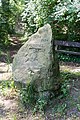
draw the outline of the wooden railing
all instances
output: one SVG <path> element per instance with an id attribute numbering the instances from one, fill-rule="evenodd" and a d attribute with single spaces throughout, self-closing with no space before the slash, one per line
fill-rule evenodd
<path id="1" fill-rule="evenodd" d="M 80 52 L 70 51 L 64 50 L 59 48 L 59 46 L 71 47 L 76 48 L 80 48 L 80 43 L 78 42 L 64 41 L 59 40 L 55 40 L 54 43 L 56 52 L 60 53 L 71 54 L 76 55 L 80 55 Z"/>

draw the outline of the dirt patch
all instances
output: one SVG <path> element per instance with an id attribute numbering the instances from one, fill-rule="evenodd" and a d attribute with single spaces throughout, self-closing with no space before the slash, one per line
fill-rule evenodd
<path id="1" fill-rule="evenodd" d="M 0 81 L 4 80 L 8 80 L 12 79 L 12 64 L 8 64 L 3 62 L 0 62 Z"/>
<path id="2" fill-rule="evenodd" d="M 79 63 L 69 62 L 61 62 L 59 63 L 60 65 L 60 70 L 64 71 L 73 72 L 73 73 L 76 72 L 80 72 L 80 64 Z"/>

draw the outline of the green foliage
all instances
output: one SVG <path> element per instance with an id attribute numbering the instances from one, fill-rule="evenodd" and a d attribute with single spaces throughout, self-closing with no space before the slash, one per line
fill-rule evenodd
<path id="1" fill-rule="evenodd" d="M 5 96 L 9 94 L 8 91 L 9 93 L 9 88 L 11 90 L 16 88 L 16 87 L 13 80 L 11 81 L 12 80 L 8 81 L 4 81 L 0 82 L 0 93 Z"/>
<path id="2" fill-rule="evenodd" d="M 34 113 L 38 111 L 40 112 L 44 111 L 45 107 L 47 104 L 48 100 L 46 99 L 45 99 L 44 95 L 41 94 L 40 96 L 39 93 L 36 92 L 35 87 L 34 85 L 30 84 L 28 85 L 27 86 L 22 88 L 20 91 L 20 100 L 22 104 L 26 107 L 29 105 L 34 107 L 33 112 Z"/>
<path id="3" fill-rule="evenodd" d="M 53 33 L 53 35 L 54 39 L 71 40 L 75 41 L 79 41 L 80 39 L 80 25 L 79 27 L 80 21 L 80 13 L 79 4 L 79 0 L 73 0 L 75 1 L 67 0 L 68 1 L 64 0 L 60 1 L 61 0 L 1 0 L 0 3 L 0 45 L 6 45 L 6 46 L 10 44 L 10 42 L 8 36 L 10 34 L 16 33 L 15 32 L 15 26 L 17 26 L 19 22 L 23 22 L 26 23 L 26 27 L 27 35 L 28 36 L 32 34 L 37 31 L 38 28 L 42 26 L 46 23 L 50 23 L 52 27 Z M 25 1 L 25 6 L 24 4 Z"/>
<path id="4" fill-rule="evenodd" d="M 77 104 L 77 108 L 80 112 L 80 104 Z"/>
<path id="5" fill-rule="evenodd" d="M 79 56 L 69 55 L 62 54 L 58 54 L 58 57 L 59 61 L 69 62 L 73 62 L 80 63 L 80 60 Z"/>
<path id="6" fill-rule="evenodd" d="M 58 99 L 56 98 L 61 99 L 62 99 L 68 96 L 69 95 L 70 85 L 69 81 L 70 81 L 72 74 L 71 74 L 67 72 L 65 73 L 66 72 L 61 72 L 61 76 L 62 82 L 61 82 L 59 90 L 56 91 L 58 92 L 54 91 L 49 91 L 37 92 L 36 89 L 35 85 L 34 85 L 30 83 L 26 86 L 23 86 L 20 90 L 20 100 L 22 104 L 26 107 L 29 105 L 30 107 L 32 104 L 33 108 L 34 106 L 33 113 L 37 112 L 37 111 L 41 113 L 45 111 L 46 106 L 51 103 L 52 103 L 53 98 L 54 99 Z M 62 106 L 61 110 L 62 108 L 61 112 L 62 111 L 66 108 L 66 105 L 62 105 L 61 108 Z M 47 94 L 48 93 L 50 94 Z"/>
<path id="7" fill-rule="evenodd" d="M 2 81 L 0 84 L 0 88 L 4 89 L 5 88 L 10 88 L 8 87 L 13 88 L 15 88 L 14 81 L 10 81 L 12 80 L 8 81 Z"/>
<path id="8" fill-rule="evenodd" d="M 53 0 L 54 1 L 50 0 L 44 0 L 46 1 L 38 0 L 33 0 L 35 1 L 30 0 L 25 2 L 27 3 L 26 4 L 24 12 L 22 14 L 23 18 L 22 16 L 22 20 L 26 23 L 26 29 L 28 33 L 28 35 L 30 35 L 35 32 L 36 32 L 38 28 L 42 26 L 46 23 L 49 22 L 47 16 L 48 18 L 49 13 L 51 12 L 53 8 L 51 7 L 55 5 L 56 0 L 55 1 Z"/>
<path id="9" fill-rule="evenodd" d="M 31 103 L 29 104 L 34 104 L 36 100 L 35 87 L 32 85 L 31 84 L 27 85 L 27 86 L 22 88 L 20 92 L 20 100 L 22 104 L 23 104 L 26 108 L 27 104 Z"/>
<path id="10" fill-rule="evenodd" d="M 46 23 L 50 23 L 52 27 L 53 31 L 53 35 L 54 39 L 73 40 L 73 41 L 77 40 L 77 42 L 80 38 L 80 25 L 79 27 L 80 19 L 80 13 L 79 4 L 79 0 L 73 0 L 75 1 L 67 0 L 68 1 L 64 0 L 60 1 L 61 0 L 26 0 L 26 1 L 25 5 L 26 3 L 25 9 L 22 15 L 23 16 L 22 19 L 26 24 L 26 29 L 28 33 L 28 35 L 30 35 L 35 32 L 36 32 L 38 28 L 42 26 Z"/>
<path id="11" fill-rule="evenodd" d="M 34 113 L 38 111 L 41 113 L 43 112 L 46 106 L 48 101 L 46 100 L 44 96 L 39 96 L 38 92 L 37 94 L 35 90 L 35 88 L 31 85 L 26 86 L 24 89 L 23 87 L 21 91 L 20 92 L 20 100 L 22 104 L 26 107 L 29 105 L 29 106 L 33 106 L 34 107 L 33 112 Z"/>
<path id="12" fill-rule="evenodd" d="M 12 120 L 17 120 L 17 119 L 16 115 L 14 115 Z"/>
<path id="13" fill-rule="evenodd" d="M 57 113 L 62 115 L 66 109 L 67 107 L 68 106 L 64 103 L 62 104 L 55 105 L 55 106 L 52 110 L 53 114 L 56 113 Z"/>
<path id="14" fill-rule="evenodd" d="M 41 98 L 37 99 L 36 104 L 33 111 L 34 113 L 38 111 L 41 113 L 44 111 L 48 101 L 43 97 L 39 97 Z"/>
<path id="15" fill-rule="evenodd" d="M 70 88 L 69 84 L 69 80 L 68 82 L 67 80 L 63 82 L 61 86 L 61 93 L 62 93 L 61 97 L 67 97 L 69 93 L 69 88 Z"/>
<path id="16" fill-rule="evenodd" d="M 0 5 L 0 45 L 2 44 L 7 46 L 8 44 L 9 46 L 10 42 L 8 36 L 10 34 L 16 33 L 15 32 L 15 26 L 17 26 L 19 22 L 21 22 L 26 23 L 26 27 L 27 35 L 25 36 L 28 36 L 32 34 L 37 31 L 38 28 L 42 26 L 46 23 L 50 23 L 52 27 L 53 33 L 53 35 L 54 39 L 71 40 L 75 41 L 79 41 L 80 39 L 80 25 L 79 27 L 80 21 L 80 13 L 79 4 L 79 0 L 73 0 L 75 1 L 67 0 L 68 1 L 64 0 L 60 1 L 61 0 L 1 0 Z M 25 6 L 24 4 L 25 1 Z"/>
<path id="17" fill-rule="evenodd" d="M 67 74 L 63 74 L 62 77 L 62 79 L 64 79 L 62 83 L 58 93 L 60 93 L 56 95 L 55 91 L 47 91 L 50 92 L 49 96 L 45 95 L 45 92 L 44 94 L 45 90 L 44 92 L 37 93 L 35 89 L 35 86 L 30 84 L 25 87 L 21 88 L 20 93 L 20 97 L 19 97 L 21 102 L 23 105 L 23 106 L 27 107 L 29 104 L 29 106 L 33 106 L 34 107 L 33 112 L 33 113 L 37 112 L 37 111 L 41 113 L 45 111 L 46 106 L 50 103 L 51 103 L 51 100 L 57 98 L 61 99 L 68 96 L 69 92 L 69 87 L 70 89 L 69 82 L 68 80 L 67 82 L 68 76 Z M 61 107 L 63 107 L 62 110 L 64 109 L 64 106 Z"/>
<path id="18" fill-rule="evenodd" d="M 67 97 L 69 95 L 70 85 L 70 80 L 72 76 L 73 78 L 73 74 L 72 74 L 68 72 L 62 72 L 60 73 L 62 81 L 62 82 L 60 86 L 59 96 L 57 97 L 61 98 L 59 99 Z"/>
<path id="19" fill-rule="evenodd" d="M 23 2 L 24 0 L 17 1 L 15 0 L 1 0 L 0 3 L 0 45 L 4 45 L 8 46 L 10 43 L 8 35 L 11 34 L 15 33 L 14 32 L 15 22 L 16 24 L 17 19 L 20 19 L 18 18 L 22 11 L 23 7 L 22 4 L 23 6 Z"/>

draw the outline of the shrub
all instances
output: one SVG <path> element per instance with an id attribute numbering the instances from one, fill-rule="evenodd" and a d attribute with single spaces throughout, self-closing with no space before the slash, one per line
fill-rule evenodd
<path id="1" fill-rule="evenodd" d="M 51 25 L 52 26 L 54 39 L 73 40 L 73 41 L 76 40 L 78 41 L 80 38 L 80 29 L 79 25 L 80 21 L 80 15 L 79 4 L 79 0 L 66 0 L 68 1 L 64 0 L 60 1 L 61 0 L 27 0 L 26 3 L 24 12 L 22 14 L 22 19 L 26 24 L 26 30 L 28 34 L 28 36 L 32 34 L 37 31 L 38 28 L 42 26 L 46 23 L 50 23 Z"/>

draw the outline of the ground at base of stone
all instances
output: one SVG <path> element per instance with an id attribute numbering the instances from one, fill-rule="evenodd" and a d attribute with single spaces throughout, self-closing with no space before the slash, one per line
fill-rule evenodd
<path id="1" fill-rule="evenodd" d="M 10 96 L 4 96 L 0 94 L 0 120 L 80 120 L 80 77 L 79 75 L 76 79 L 76 77 L 72 78 L 70 83 L 71 87 L 70 91 L 69 96 L 68 96 L 65 98 L 61 100 L 62 99 L 56 99 L 51 101 L 52 103 L 48 106 L 47 107 L 44 115 L 41 113 L 37 113 L 33 115 L 33 111 L 29 109 L 24 109 L 24 107 L 20 106 L 17 95 L 16 95 L 13 97 L 12 98 L 10 93 Z M 77 72 L 74 70 L 79 69 L 79 67 L 80 65 L 78 64 L 74 66 L 72 65 L 74 64 L 67 63 L 63 63 L 61 64 L 60 62 L 60 67 L 61 71 L 70 71 L 74 73 L 74 71 Z M 9 75 L 8 73 L 10 72 L 11 73 L 11 63 L 9 67 L 4 63 L 0 63 L 0 71 L 3 71 L 1 72 L 0 73 L 0 74 L 4 74 L 5 73 Z M 3 80 L 7 80 L 6 78 L 3 78 Z M 11 74 L 10 74 L 9 78 L 11 78 Z M 3 76 L 5 77 L 5 75 Z"/>

